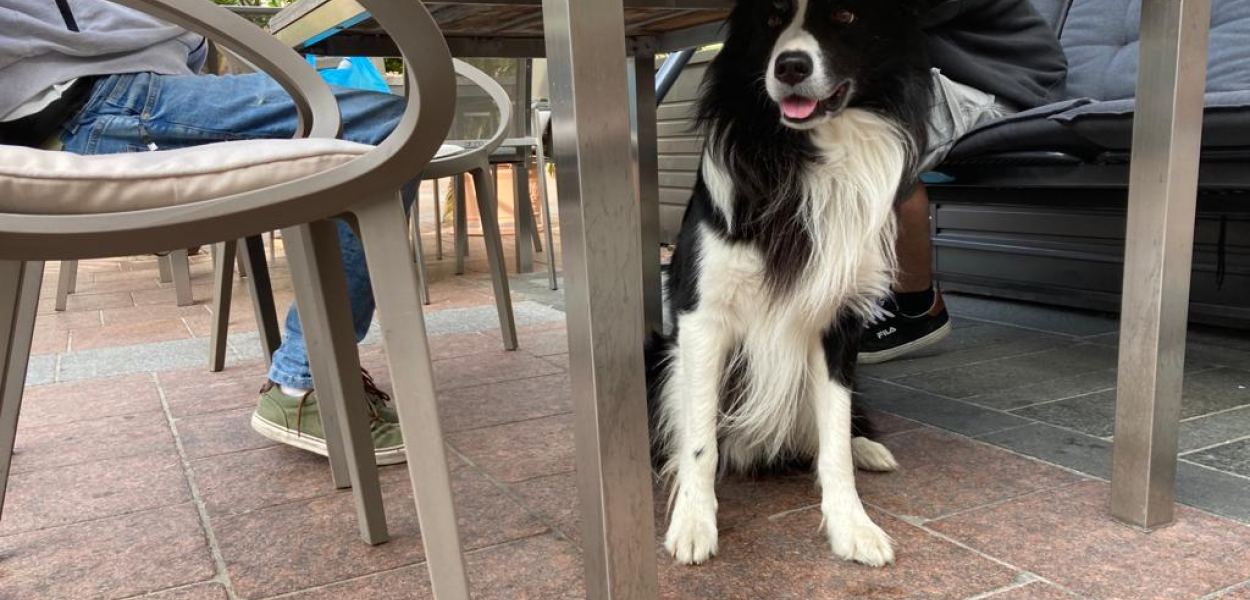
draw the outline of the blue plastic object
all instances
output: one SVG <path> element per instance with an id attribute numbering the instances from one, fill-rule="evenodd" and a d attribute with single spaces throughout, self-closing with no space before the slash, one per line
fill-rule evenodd
<path id="1" fill-rule="evenodd" d="M 321 76 L 328 84 L 345 88 L 365 90 L 387 93 L 392 92 L 385 78 L 368 58 L 360 57 L 348 57 L 336 68 L 326 68 L 318 71 Z M 308 60 L 310 64 L 316 66 L 316 57 L 309 55 Z"/>

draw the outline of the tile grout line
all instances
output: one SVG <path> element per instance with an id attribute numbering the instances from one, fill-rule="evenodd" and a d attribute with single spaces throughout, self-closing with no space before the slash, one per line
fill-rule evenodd
<path id="1" fill-rule="evenodd" d="M 1019 574 L 1027 574 L 1037 579 L 1034 580 L 1049 584 L 1078 597 L 1082 597 L 1072 590 L 1028 569 L 1022 568 L 1005 561 L 931 528 L 924 524 L 917 524 L 909 521 L 903 516 L 874 505 L 874 507 L 891 516 L 934 537 L 938 538 L 990 561 L 1001 565 L 1015 571 Z"/>
<path id="2" fill-rule="evenodd" d="M 308 592 L 324 590 L 340 584 L 357 582 L 368 578 L 397 572 L 405 569 L 418 568 L 428 570 L 428 561 L 424 559 L 418 561 L 390 568 L 359 575 L 306 588 L 281 593 L 276 595 L 263 597 L 257 600 L 279 600 L 298 596 Z M 550 532 L 544 532 L 534 535 L 493 544 L 470 550 L 463 551 L 463 555 L 466 559 L 474 555 L 517 544 L 536 538 L 546 536 Z"/>
<path id="3" fill-rule="evenodd" d="M 1219 416 L 1228 413 L 1242 410 L 1250 408 L 1250 404 L 1224 409 L 1210 413 L 1196 416 L 1181 420 L 1181 423 L 1191 422 L 1210 417 Z"/>
<path id="4" fill-rule="evenodd" d="M 1023 571 L 1015 582 L 1007 586 L 972 596 L 964 600 L 989 600 L 1002 594 L 1020 589 L 1041 581 L 1035 574 L 1029 571 Z"/>
<path id="5" fill-rule="evenodd" d="M 1190 455 L 1208 451 L 1224 446 L 1243 442 L 1250 441 L 1250 435 L 1244 435 L 1246 436 L 1237 437 L 1214 444 L 1182 452 L 1178 455 L 1183 458 Z M 1243 409 L 1247 407 L 1239 407 Z"/>
<path id="6" fill-rule="evenodd" d="M 1185 458 L 1179 458 L 1178 462 L 1187 464 L 1206 470 L 1232 477 L 1239 480 L 1250 481 L 1250 476 L 1243 475 L 1236 473 L 1222 470 L 1189 460 Z M 1250 523 L 1244 523 L 1249 527 L 1250 527 Z"/>
<path id="7" fill-rule="evenodd" d="M 1001 446 L 989 441 L 973 437 L 922 421 L 918 421 L 928 427 L 952 435 L 964 438 L 974 443 L 1003 451 L 1015 456 L 1052 467 L 1081 477 L 1088 481 L 1098 481 L 1109 483 L 1109 479 L 1060 464 L 1051 462 L 1042 458 L 1024 453 L 1009 447 Z M 1250 523 L 1237 518 L 1221 515 L 1211 510 L 1183 502 L 1177 501 L 1178 505 L 1220 520 L 1245 527 L 1250 527 Z M 1178 463 L 1183 463 L 1215 473 L 1232 477 L 1236 479 L 1250 481 L 1250 477 L 1213 468 L 1178 457 Z M 1078 431 L 1047 423 L 1039 422 L 1033 422 L 1022 426 L 1005 429 L 1000 431 L 1009 431 L 1038 425 L 1050 427 L 1077 434 L 1100 439 Z M 882 412 L 903 418 L 910 418 L 877 409 Z"/>
<path id="8" fill-rule="evenodd" d="M 891 382 L 895 380 L 931 374 L 958 368 L 974 367 L 994 362 L 1018 359 L 1054 351 L 1078 345 L 1074 343 L 1069 346 L 1059 346 L 1027 350 L 1017 354 L 1012 354 L 952 365 L 943 366 L 892 376 L 888 378 L 870 375 L 864 375 L 875 380 Z M 948 353 L 960 352 L 964 350 L 953 350 Z M 1003 342 L 1007 345 L 1012 342 Z"/>
<path id="9" fill-rule="evenodd" d="M 444 437 L 467 433 L 478 432 L 488 429 L 518 424 L 523 424 L 546 419 L 557 417 L 573 415 L 575 411 L 561 411 L 561 412 L 534 417 L 531 417 L 490 425 L 477 426 L 453 431 L 444 431 Z M 534 477 L 534 478 L 546 476 L 546 475 Z"/>
<path id="10" fill-rule="evenodd" d="M 1015 323 L 990 319 L 958 313 L 951 311 L 951 316 L 970 321 L 1006 327 L 1067 338 L 1074 341 L 1084 341 L 1092 337 L 1096 337 L 1110 332 L 1085 336 L 1032 327 Z"/>
<path id="11" fill-rule="evenodd" d="M 498 480 L 475 462 L 448 442 L 444 440 L 444 445 L 450 452 L 484 477 L 507 497 L 520 506 L 532 517 L 561 539 L 571 544 L 581 552 L 582 546 L 570 538 L 568 534 L 559 528 L 557 524 L 547 518 L 546 514 L 535 511 L 524 498 L 507 484 Z M 565 470 L 564 472 L 539 476 L 531 479 L 536 479 L 570 472 Z"/>
<path id="12" fill-rule="evenodd" d="M 1197 600 L 1214 600 L 1225 596 L 1233 592 L 1244 590 L 1250 590 L 1250 580 L 1247 580 L 1216 591 L 1201 597 Z"/>
<path id="13" fill-rule="evenodd" d="M 42 532 L 100 522 L 108 520 L 145 514 L 183 505 L 190 503 L 183 501 L 126 512 L 96 517 L 70 522 L 59 523 L 33 529 L 23 530 L 0 534 L 0 539 L 16 536 Z"/>
<path id="14" fill-rule="evenodd" d="M 222 584 L 225 589 L 228 600 L 237 600 L 238 596 L 233 586 L 223 554 L 211 525 L 209 516 L 198 486 L 194 478 L 194 473 L 171 411 L 163 388 L 160 384 L 158 374 L 152 373 L 151 377 L 156 386 L 166 420 L 172 434 L 186 481 L 218 575 L 212 580 Z"/>
<path id="15" fill-rule="evenodd" d="M 975 511 L 994 508 L 1015 501 L 1046 493 L 1060 491 L 1096 480 L 1087 477 L 1083 477 L 1077 480 L 1047 488 L 1040 488 L 980 505 L 961 509 L 931 518 L 921 518 L 920 525 L 956 517 Z"/>
<path id="16" fill-rule="evenodd" d="M 139 594 L 119 599 L 120 600 L 141 600 L 145 598 L 155 597 L 161 595 L 171 592 L 176 592 L 186 590 L 207 584 L 219 583 L 215 578 L 205 580 L 152 591 L 139 593 Z"/>
<path id="17" fill-rule="evenodd" d="M 1011 412 L 1031 408 L 1074 399 L 1115 390 L 1117 386 L 1111 386 L 1090 391 L 1078 393 L 1055 399 L 1042 401 L 1018 406 L 1007 409 L 999 409 Z M 966 402 L 985 408 L 995 408 L 984 404 L 978 403 L 974 399 L 984 395 L 978 395 L 967 398 Z M 1002 390 L 1000 392 L 1009 392 L 1034 386 L 1033 384 Z M 1037 382 L 1037 385 L 1049 383 L 1056 381 L 1054 379 Z M 1114 369 L 1106 371 L 1101 372 L 1114 372 Z M 1100 371 L 1093 371 L 1089 373 L 1096 373 Z"/>

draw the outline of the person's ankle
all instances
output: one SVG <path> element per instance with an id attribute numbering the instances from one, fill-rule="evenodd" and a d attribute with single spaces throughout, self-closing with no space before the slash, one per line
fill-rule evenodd
<path id="1" fill-rule="evenodd" d="M 936 299 L 937 291 L 932 285 L 926 289 L 917 291 L 896 291 L 894 295 L 894 301 L 901 314 L 911 316 L 921 315 L 931 309 Z"/>
<path id="2" fill-rule="evenodd" d="M 311 392 L 311 389 L 297 387 L 279 384 L 278 387 L 283 394 L 290 397 L 301 398 Z"/>

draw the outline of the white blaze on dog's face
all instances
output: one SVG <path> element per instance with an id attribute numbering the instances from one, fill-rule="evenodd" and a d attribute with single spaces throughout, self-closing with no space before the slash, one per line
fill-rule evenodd
<path id="1" fill-rule="evenodd" d="M 834 118 L 844 110 L 853 98 L 855 87 L 853 56 L 860 54 L 846 47 L 854 42 L 857 11 L 852 2 L 832 0 L 771 0 L 767 25 L 778 33 L 765 73 L 767 93 L 780 108 L 782 124 L 800 130 L 811 129 Z"/>

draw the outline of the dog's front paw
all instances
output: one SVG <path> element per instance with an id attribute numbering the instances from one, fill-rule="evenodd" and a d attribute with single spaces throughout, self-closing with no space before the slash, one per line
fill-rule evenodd
<path id="1" fill-rule="evenodd" d="M 852 441 L 852 453 L 855 466 L 863 471 L 882 472 L 892 472 L 898 469 L 898 463 L 888 448 L 880 443 L 864 437 L 854 437 Z"/>
<path id="2" fill-rule="evenodd" d="M 679 498 L 674 508 L 665 540 L 665 547 L 678 563 L 690 565 L 702 564 L 716 554 L 718 542 L 715 501 L 707 502 L 683 501 Z"/>
<path id="3" fill-rule="evenodd" d="M 831 520 L 827 518 L 826 523 L 827 533 L 833 552 L 840 558 L 874 567 L 880 567 L 895 561 L 891 538 L 865 514 L 861 512 L 856 516 Z"/>

